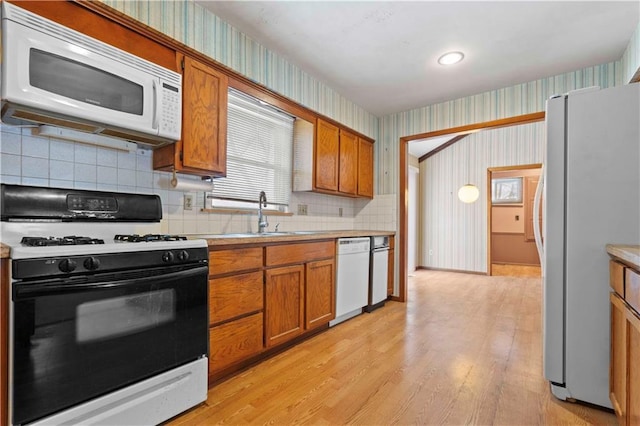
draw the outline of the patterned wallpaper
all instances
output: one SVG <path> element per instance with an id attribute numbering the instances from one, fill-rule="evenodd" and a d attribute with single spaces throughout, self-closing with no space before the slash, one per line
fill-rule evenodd
<path id="1" fill-rule="evenodd" d="M 379 119 L 362 108 L 342 96 L 332 89 L 273 52 L 264 47 L 191 0 L 103 0 L 104 3 L 205 54 L 251 79 L 307 107 L 377 140 Z"/>
<path id="2" fill-rule="evenodd" d="M 620 61 L 601 65 L 492 91 L 383 117 L 381 120 L 380 139 L 376 144 L 379 172 L 378 193 L 397 193 L 399 156 L 398 138 L 442 129 L 489 121 L 536 112 L 544 111 L 546 99 L 553 94 L 564 93 L 571 90 L 597 85 L 606 88 L 621 84 L 623 80 L 622 66 Z"/>
<path id="3" fill-rule="evenodd" d="M 543 161 L 546 136 L 545 122 L 527 124 L 483 131 L 471 134 L 450 147 L 437 153 L 420 164 L 421 216 L 422 241 L 420 245 L 421 256 L 418 260 L 418 265 L 430 267 L 481 272 L 486 272 L 487 252 L 487 168 L 540 163 Z M 467 183 L 473 183 L 480 189 L 480 196 L 477 202 L 470 204 L 461 203 L 457 197 L 458 188 Z"/>
<path id="4" fill-rule="evenodd" d="M 640 78 L 640 22 L 639 22 L 633 36 L 631 38 L 622 58 L 623 70 L 624 73 L 623 80 L 626 83 L 630 82 L 635 75 L 636 79 Z"/>

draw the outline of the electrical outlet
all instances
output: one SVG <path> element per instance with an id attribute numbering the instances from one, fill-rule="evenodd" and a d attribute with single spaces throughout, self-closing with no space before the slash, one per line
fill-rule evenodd
<path id="1" fill-rule="evenodd" d="M 343 209 L 341 206 L 338 210 L 338 214 L 340 218 L 341 217 L 343 216 Z"/>
<path id="2" fill-rule="evenodd" d="M 194 198 L 193 194 L 185 194 L 184 197 L 184 207 L 183 205 L 184 210 L 192 210 L 193 208 L 194 202 Z"/>
<path id="3" fill-rule="evenodd" d="M 298 204 L 298 215 L 307 215 L 307 205 L 305 204 Z"/>
<path id="4" fill-rule="evenodd" d="M 429 255 L 432 256 L 433 255 L 433 251 L 431 248 L 429 251 Z"/>

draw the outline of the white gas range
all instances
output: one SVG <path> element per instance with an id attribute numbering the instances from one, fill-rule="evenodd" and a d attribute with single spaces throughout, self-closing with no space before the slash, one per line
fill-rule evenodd
<path id="1" fill-rule="evenodd" d="M 156 233 L 162 210 L 159 196 L 9 185 L 0 187 L 0 240 L 11 247 L 10 360 L 10 424 L 158 424 L 205 400 L 207 395 L 208 341 L 208 254 L 205 241 Z"/>

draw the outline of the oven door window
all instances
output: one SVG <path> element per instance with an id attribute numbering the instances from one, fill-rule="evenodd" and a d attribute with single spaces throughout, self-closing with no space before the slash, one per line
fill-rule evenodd
<path id="1" fill-rule="evenodd" d="M 47 416 L 199 358 L 208 352 L 207 266 L 194 269 L 140 278 L 140 274 L 135 278 L 124 275 L 104 281 L 106 277 L 95 277 L 79 284 L 46 282 L 14 285 L 13 420 L 14 424 L 22 424 Z"/>

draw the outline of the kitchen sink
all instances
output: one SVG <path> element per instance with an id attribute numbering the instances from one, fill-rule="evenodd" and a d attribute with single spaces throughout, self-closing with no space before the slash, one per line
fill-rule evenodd
<path id="1" fill-rule="evenodd" d="M 309 235 L 317 233 L 317 231 L 280 231 L 276 232 L 252 233 L 240 233 L 218 234 L 214 237 L 221 238 L 244 238 L 267 237 L 281 236 L 296 235 Z"/>

